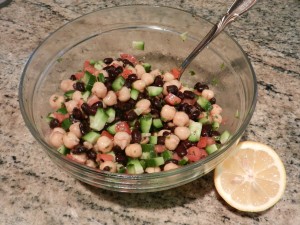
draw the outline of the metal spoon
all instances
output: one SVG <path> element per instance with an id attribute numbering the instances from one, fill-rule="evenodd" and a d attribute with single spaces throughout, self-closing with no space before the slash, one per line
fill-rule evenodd
<path id="1" fill-rule="evenodd" d="M 228 10 L 227 12 L 222 18 L 219 23 L 214 25 L 207 35 L 204 38 L 189 55 L 183 62 L 179 68 L 180 72 L 180 76 L 177 78 L 179 79 L 187 67 L 198 54 L 215 38 L 221 33 L 228 24 L 234 21 L 237 17 L 241 15 L 247 11 L 255 4 L 257 0 L 236 0 L 231 6 Z"/>

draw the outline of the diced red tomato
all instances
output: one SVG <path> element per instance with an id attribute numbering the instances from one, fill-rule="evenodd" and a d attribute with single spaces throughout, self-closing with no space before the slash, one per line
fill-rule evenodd
<path id="1" fill-rule="evenodd" d="M 216 143 L 214 139 L 215 138 L 209 137 L 207 137 L 207 145 L 211 145 Z"/>
<path id="2" fill-rule="evenodd" d="M 132 134 L 131 133 L 130 127 L 127 122 L 121 121 L 120 123 L 119 121 L 116 125 L 116 132 L 127 132 L 128 134 Z"/>
<path id="3" fill-rule="evenodd" d="M 178 68 L 172 68 L 174 69 L 170 69 L 172 70 L 170 71 L 173 75 L 175 79 L 179 78 L 179 77 L 181 73 L 180 69 Z"/>
<path id="4" fill-rule="evenodd" d="M 123 59 L 127 59 L 128 60 L 135 65 L 138 63 L 138 60 L 133 56 L 129 54 L 123 53 L 119 55 L 121 56 L 120 57 Z"/>
<path id="5" fill-rule="evenodd" d="M 197 147 L 193 146 L 187 149 L 187 154 L 186 156 L 190 162 L 195 162 L 200 160 L 201 159 L 206 157 L 207 155 L 206 151 L 204 149 L 200 149 Z"/>
<path id="6" fill-rule="evenodd" d="M 84 72 L 77 72 L 75 75 L 75 76 L 77 80 L 81 79 L 84 75 Z"/>
<path id="7" fill-rule="evenodd" d="M 181 101 L 181 99 L 175 95 L 171 93 L 170 93 L 165 97 L 165 101 L 169 104 L 172 105 L 176 105 L 180 103 Z"/>
<path id="8" fill-rule="evenodd" d="M 166 148 L 165 147 L 164 145 L 155 145 L 155 147 L 154 148 L 156 153 L 160 153 L 164 152 Z"/>
<path id="9" fill-rule="evenodd" d="M 98 162 L 102 160 L 103 161 L 114 161 L 114 156 L 109 154 L 104 154 L 98 153 L 97 156 L 96 161 L 98 161 Z"/>
<path id="10" fill-rule="evenodd" d="M 127 79 L 129 75 L 133 73 L 132 70 L 125 68 L 122 73 L 121 76 L 125 78 L 126 79 Z"/>
<path id="11" fill-rule="evenodd" d="M 174 153 L 172 157 L 172 159 L 178 160 L 178 161 L 182 159 L 180 156 L 179 157 L 177 153 Z"/>
<path id="12" fill-rule="evenodd" d="M 102 130 L 101 136 L 105 136 L 112 140 L 113 140 L 113 135 L 112 135 L 108 132 L 105 130 L 103 132 Z"/>
<path id="13" fill-rule="evenodd" d="M 206 147 L 207 145 L 207 138 L 209 137 L 200 137 L 200 139 L 197 144 L 197 147 L 201 149 Z"/>
<path id="14" fill-rule="evenodd" d="M 84 67 L 84 71 L 86 71 L 96 76 L 100 73 L 95 67 L 94 69 L 94 66 L 90 64 L 91 63 L 87 60 L 86 62 L 85 60 Z"/>
<path id="15" fill-rule="evenodd" d="M 61 123 L 64 119 L 69 118 L 69 114 L 68 113 L 66 114 L 62 114 L 57 112 L 53 112 L 53 116 Z"/>
<path id="16" fill-rule="evenodd" d="M 194 105 L 197 100 L 195 99 L 197 98 L 192 99 L 188 99 L 186 98 L 184 99 L 183 99 L 182 103 L 186 103 L 190 105 Z"/>
<path id="17" fill-rule="evenodd" d="M 88 98 L 87 103 L 90 107 L 91 106 L 95 103 L 101 100 L 95 95 L 92 95 Z"/>

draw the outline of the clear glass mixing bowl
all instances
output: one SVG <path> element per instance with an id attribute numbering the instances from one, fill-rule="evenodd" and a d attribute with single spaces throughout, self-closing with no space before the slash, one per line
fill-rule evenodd
<path id="1" fill-rule="evenodd" d="M 49 129 L 44 117 L 51 111 L 48 100 L 54 92 L 58 92 L 60 81 L 67 78 L 82 67 L 84 60 L 89 59 L 102 59 L 106 57 L 118 57 L 120 53 L 129 53 L 148 62 L 155 68 L 166 70 L 179 65 L 211 28 L 212 24 L 205 20 L 180 10 L 172 8 L 140 5 L 118 7 L 105 9 L 85 15 L 61 27 L 47 38 L 33 53 L 27 63 L 22 74 L 19 88 L 20 108 L 26 124 L 32 134 L 55 163 L 69 174 L 86 183 L 105 189 L 122 192 L 150 192 L 168 189 L 190 182 L 208 173 L 230 154 L 245 130 L 252 116 L 256 102 L 257 90 L 255 74 L 247 57 L 239 45 L 227 34 L 223 33 L 216 39 L 193 61 L 182 78 L 183 83 L 192 86 L 198 81 L 208 82 L 215 93 L 218 104 L 223 107 L 223 116 L 225 123 L 222 128 L 228 130 L 232 133 L 232 137 L 220 150 L 197 162 L 174 170 L 151 174 L 131 175 L 112 173 L 97 170 L 74 162 L 59 153 L 46 142 L 46 136 Z M 134 40 L 145 40 L 145 51 L 134 50 L 131 45 Z M 188 32 L 188 38 L 184 42 L 180 37 L 180 33 Z M 197 75 L 193 76 L 189 75 L 188 70 L 194 70 Z M 239 117 L 235 116 L 238 111 Z"/>

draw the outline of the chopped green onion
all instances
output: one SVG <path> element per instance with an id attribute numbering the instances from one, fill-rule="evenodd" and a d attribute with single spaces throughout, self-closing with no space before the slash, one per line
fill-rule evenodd
<path id="1" fill-rule="evenodd" d="M 140 50 L 144 50 L 144 45 L 145 45 L 144 41 L 132 41 L 132 47 L 135 49 Z"/>
<path id="2" fill-rule="evenodd" d="M 193 76 L 196 74 L 193 70 L 190 70 L 189 73 L 192 77 Z"/>

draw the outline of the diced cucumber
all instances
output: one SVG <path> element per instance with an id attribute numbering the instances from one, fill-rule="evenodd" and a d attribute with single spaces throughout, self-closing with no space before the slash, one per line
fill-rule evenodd
<path id="1" fill-rule="evenodd" d="M 134 111 L 138 116 L 142 114 L 143 110 L 139 108 L 135 108 Z"/>
<path id="2" fill-rule="evenodd" d="M 102 70 L 103 69 L 103 65 L 107 66 L 106 65 L 103 61 L 100 60 L 100 61 L 95 62 L 94 67 L 94 68 L 98 70 Z"/>
<path id="3" fill-rule="evenodd" d="M 107 123 L 110 123 L 114 121 L 115 119 L 116 112 L 113 108 L 109 108 L 106 110 L 106 114 L 110 117 L 108 117 Z"/>
<path id="4" fill-rule="evenodd" d="M 158 129 L 163 127 L 163 124 L 160 118 L 156 118 L 154 119 L 153 120 L 153 125 L 155 128 L 159 128 Z"/>
<path id="5" fill-rule="evenodd" d="M 148 63 L 142 63 L 142 65 L 144 68 L 147 74 L 148 73 L 151 71 L 151 65 Z"/>
<path id="6" fill-rule="evenodd" d="M 93 130 L 99 131 L 103 129 L 108 119 L 108 115 L 105 112 L 103 108 L 98 108 L 96 113 L 95 116 L 89 116 L 90 120 L 90 128 L 95 129 Z"/>
<path id="7" fill-rule="evenodd" d="M 117 163 L 116 165 L 117 169 L 117 173 L 125 173 L 126 172 L 126 168 L 121 164 Z"/>
<path id="8" fill-rule="evenodd" d="M 150 144 L 157 144 L 157 136 L 150 136 L 149 141 Z"/>
<path id="9" fill-rule="evenodd" d="M 199 141 L 202 129 L 202 124 L 198 122 L 191 121 L 190 126 L 189 124 L 190 135 L 188 139 L 188 140 L 192 142 L 196 142 Z"/>
<path id="10" fill-rule="evenodd" d="M 98 81 L 104 83 L 105 82 L 105 78 L 103 74 L 101 72 L 98 76 Z"/>
<path id="11" fill-rule="evenodd" d="M 144 159 L 141 159 L 139 160 L 141 165 L 144 171 L 146 168 L 146 163 Z"/>
<path id="12" fill-rule="evenodd" d="M 212 154 L 214 152 L 218 150 L 218 148 L 216 144 L 212 144 L 207 146 L 206 147 L 205 149 L 208 154 Z"/>
<path id="13" fill-rule="evenodd" d="M 173 153 L 171 151 L 167 150 L 166 150 L 162 152 L 161 155 L 164 159 L 166 161 L 170 159 L 172 159 Z"/>
<path id="14" fill-rule="evenodd" d="M 142 116 L 140 119 L 141 129 L 142 133 L 149 133 L 151 128 L 152 122 L 152 117 L 149 115 L 144 115 L 146 116 Z"/>
<path id="15" fill-rule="evenodd" d="M 65 146 L 64 145 L 60 146 L 57 150 L 59 152 L 64 155 L 66 155 L 70 153 L 70 149 L 69 149 Z"/>
<path id="16" fill-rule="evenodd" d="M 64 96 L 68 99 L 72 99 L 73 93 L 76 91 L 74 90 L 68 90 L 70 91 L 66 91 L 64 94 Z"/>
<path id="17" fill-rule="evenodd" d="M 56 112 L 57 112 L 64 115 L 68 113 L 67 109 L 65 108 L 67 107 L 61 107 L 63 108 L 59 108 Z"/>
<path id="18" fill-rule="evenodd" d="M 91 93 L 90 91 L 86 91 L 82 94 L 82 98 L 84 102 L 87 102 L 88 97 L 92 94 Z"/>
<path id="19" fill-rule="evenodd" d="M 147 152 L 154 151 L 154 144 L 141 144 L 142 150 L 142 152 Z"/>
<path id="20" fill-rule="evenodd" d="M 84 140 L 92 144 L 95 144 L 98 139 L 100 136 L 100 134 L 94 131 L 90 131 L 90 132 L 86 134 L 81 138 Z"/>
<path id="21" fill-rule="evenodd" d="M 220 135 L 220 143 L 223 144 L 227 142 L 230 137 L 230 132 L 226 130 Z"/>
<path id="22" fill-rule="evenodd" d="M 140 50 L 144 50 L 144 45 L 145 45 L 144 41 L 132 41 L 132 47 L 135 49 Z"/>
<path id="23" fill-rule="evenodd" d="M 67 118 L 63 120 L 61 124 L 61 126 L 64 130 L 68 131 L 70 126 L 71 126 L 72 123 L 69 118 Z"/>
<path id="24" fill-rule="evenodd" d="M 163 90 L 163 87 L 152 86 L 148 86 L 147 88 L 148 94 L 150 97 L 157 96 L 161 94 Z"/>
<path id="25" fill-rule="evenodd" d="M 145 161 L 146 163 L 146 167 L 157 167 L 163 165 L 165 161 L 163 157 L 157 157 L 155 158 L 146 159 Z"/>
<path id="26" fill-rule="evenodd" d="M 142 152 L 142 154 L 140 158 L 143 159 L 149 159 L 150 157 L 150 152 Z"/>
<path id="27" fill-rule="evenodd" d="M 135 89 L 131 89 L 130 94 L 130 95 L 133 100 L 137 100 L 139 93 L 140 92 Z"/>
<path id="28" fill-rule="evenodd" d="M 204 117 L 198 120 L 198 122 L 200 122 L 202 124 L 206 124 L 210 123 L 209 118 L 208 117 Z"/>
<path id="29" fill-rule="evenodd" d="M 94 60 L 90 60 L 89 63 L 91 65 L 93 65 L 97 62 Z"/>
<path id="30" fill-rule="evenodd" d="M 125 79 L 121 76 L 118 77 L 114 80 L 112 84 L 112 88 L 114 91 L 118 91 L 122 88 L 125 83 Z"/>
<path id="31" fill-rule="evenodd" d="M 197 102 L 205 111 L 211 111 L 212 109 L 212 104 L 205 98 L 201 96 L 199 96 Z"/>
<path id="32" fill-rule="evenodd" d="M 215 131 L 219 129 L 220 125 L 219 123 L 214 121 L 212 124 L 212 129 Z"/>
<path id="33" fill-rule="evenodd" d="M 89 91 L 91 91 L 91 90 L 93 86 L 96 81 L 96 77 L 92 74 L 86 71 L 85 72 L 85 73 L 82 79 L 82 81 L 83 81 L 85 85 L 85 89 Z"/>
<path id="34" fill-rule="evenodd" d="M 127 170 L 128 174 L 140 174 L 144 173 L 144 170 L 139 160 L 137 159 L 134 159 L 130 160 L 127 164 Z"/>
<path id="35" fill-rule="evenodd" d="M 115 135 L 116 133 L 116 124 L 118 123 L 115 123 L 107 127 L 107 129 L 106 129 L 110 134 Z"/>
<path id="36" fill-rule="evenodd" d="M 181 165 L 186 165 L 188 162 L 189 161 L 187 157 L 185 156 L 180 160 L 179 160 L 178 164 Z"/>

